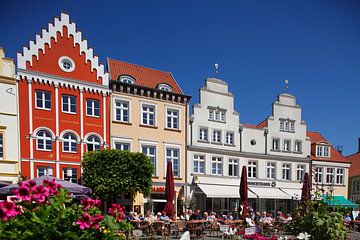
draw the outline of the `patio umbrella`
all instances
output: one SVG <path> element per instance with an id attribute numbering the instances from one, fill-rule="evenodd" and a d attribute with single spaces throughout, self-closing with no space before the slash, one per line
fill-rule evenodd
<path id="1" fill-rule="evenodd" d="M 82 195 L 86 195 L 91 193 L 91 189 L 87 187 L 64 180 L 58 179 L 52 176 L 45 175 L 41 176 L 41 177 L 33 179 L 36 183 L 36 185 L 42 185 L 44 180 L 50 180 L 48 181 L 55 179 L 56 184 L 59 184 L 69 192 L 75 195 L 82 194 Z M 13 195 L 13 190 L 15 190 L 20 186 L 17 184 L 12 184 L 7 186 L 0 188 L 0 195 L 4 196 Z"/>
<path id="2" fill-rule="evenodd" d="M 310 185 L 309 174 L 307 173 L 305 173 L 304 178 L 302 190 L 301 201 L 302 203 L 309 202 L 311 199 L 310 189 Z"/>
<path id="3" fill-rule="evenodd" d="M 168 161 L 167 164 L 166 183 L 165 194 L 167 202 L 166 203 L 163 211 L 166 211 L 168 217 L 171 218 L 173 217 L 174 213 L 174 205 L 173 203 L 175 195 L 174 183 L 174 179 L 172 165 L 172 161 Z"/>
<path id="4" fill-rule="evenodd" d="M 242 171 L 241 179 L 240 184 L 240 188 L 239 190 L 241 202 L 243 203 L 243 207 L 242 214 L 243 218 L 245 218 L 247 214 L 248 208 L 248 190 L 247 175 L 247 171 L 246 166 L 243 166 Z"/>
<path id="5" fill-rule="evenodd" d="M 0 181 L 0 188 L 2 188 L 2 187 L 10 185 L 10 183 Z"/>

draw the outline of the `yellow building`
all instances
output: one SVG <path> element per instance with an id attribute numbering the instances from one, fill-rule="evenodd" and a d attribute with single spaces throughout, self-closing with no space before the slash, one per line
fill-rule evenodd
<path id="1" fill-rule="evenodd" d="M 0 47 L 0 102 L 4 104 L 0 104 L 0 181 L 12 183 L 17 182 L 19 171 L 19 135 L 17 111 L 17 89 L 15 77 L 15 65 L 14 60 L 5 57 L 4 49 Z"/>
<path id="2" fill-rule="evenodd" d="M 147 199 L 140 195 L 136 197 L 134 205 L 136 211 L 143 211 L 149 209 L 155 211 L 161 211 L 165 203 L 165 187 L 166 165 L 167 161 L 172 161 L 175 183 L 176 198 L 175 205 L 179 207 L 184 197 L 183 188 L 186 182 L 186 140 L 187 126 L 186 122 L 190 97 L 184 95 L 171 73 L 144 67 L 112 59 L 108 59 L 108 69 L 112 80 L 110 85 L 112 90 L 111 107 L 110 119 L 111 119 L 110 133 L 111 141 L 111 148 L 145 153 L 153 162 L 155 169 L 153 176 L 153 186 L 151 194 Z"/>

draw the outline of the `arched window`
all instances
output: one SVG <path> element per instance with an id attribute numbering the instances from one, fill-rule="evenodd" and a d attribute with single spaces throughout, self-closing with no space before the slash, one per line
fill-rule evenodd
<path id="1" fill-rule="evenodd" d="M 163 83 L 158 85 L 158 89 L 164 91 L 171 92 L 172 90 L 171 86 L 170 86 L 167 84 Z"/>
<path id="2" fill-rule="evenodd" d="M 87 150 L 90 151 L 95 151 L 100 150 L 100 140 L 97 136 L 93 135 L 92 135 L 88 137 L 86 142 L 87 144 Z"/>
<path id="3" fill-rule="evenodd" d="M 52 149 L 52 138 L 50 132 L 46 130 L 42 130 L 38 132 L 36 137 L 37 139 L 37 150 L 51 151 Z"/>
<path id="4" fill-rule="evenodd" d="M 118 78 L 119 81 L 125 83 L 130 84 L 134 84 L 135 80 L 135 79 L 128 75 L 120 75 Z"/>
<path id="5" fill-rule="evenodd" d="M 77 151 L 77 137 L 72 133 L 67 133 L 63 135 L 63 152 L 67 152 L 76 153 Z"/>

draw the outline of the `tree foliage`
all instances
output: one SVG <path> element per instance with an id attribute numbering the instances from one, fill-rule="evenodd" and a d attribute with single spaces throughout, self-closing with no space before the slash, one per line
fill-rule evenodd
<path id="1" fill-rule="evenodd" d="M 83 167 L 83 175 L 84 185 L 91 188 L 93 190 L 93 194 L 101 199 L 112 201 L 121 195 L 129 193 L 132 194 L 139 192 L 147 195 L 150 192 L 152 184 L 152 174 L 154 170 L 152 162 L 145 154 L 126 151 L 116 150 L 112 150 L 105 150 L 88 152 L 84 157 L 82 165 Z"/>

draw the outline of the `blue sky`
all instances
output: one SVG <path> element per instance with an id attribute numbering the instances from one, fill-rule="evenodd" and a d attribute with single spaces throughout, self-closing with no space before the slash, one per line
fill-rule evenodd
<path id="1" fill-rule="evenodd" d="M 56 1 L 22 1 L 15 0 L 2 3 L 2 12 L 0 16 L 0 45 L 6 49 L 7 56 L 14 58 L 23 45 L 27 45 L 30 39 L 34 39 L 36 33 L 63 10 L 69 13 L 104 64 L 106 56 L 158 69 L 172 72 L 185 93 L 193 96 L 192 104 L 198 101 L 198 89 L 203 85 L 206 78 L 215 76 L 214 63 L 219 63 L 220 67 L 219 77 L 229 83 L 230 89 L 235 96 L 235 105 L 240 114 L 241 123 L 258 123 L 271 114 L 271 104 L 275 99 L 277 94 L 284 91 L 284 79 L 289 79 L 290 93 L 296 95 L 299 103 L 303 109 L 303 119 L 307 122 L 309 130 L 319 131 L 335 145 L 343 145 L 345 154 L 349 154 L 357 150 L 357 139 L 360 134 L 360 2 L 355 0 L 341 1 L 324 0 L 320 1 L 269 1 L 200 1 L 149 0 L 95 1 L 66 0 Z"/>

